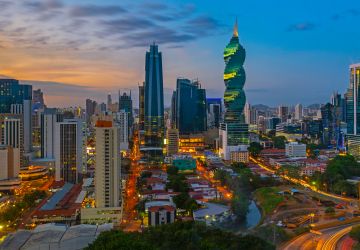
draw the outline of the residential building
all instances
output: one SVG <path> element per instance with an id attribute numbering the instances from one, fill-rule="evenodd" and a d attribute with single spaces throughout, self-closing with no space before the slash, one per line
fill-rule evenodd
<path id="1" fill-rule="evenodd" d="M 299 121 L 302 120 L 303 116 L 303 106 L 301 104 L 297 104 L 295 107 L 295 119 Z"/>
<path id="2" fill-rule="evenodd" d="M 285 145 L 285 153 L 287 157 L 294 158 L 301 158 L 306 157 L 306 144 L 304 144 L 296 142 L 290 142 Z"/>
<path id="3" fill-rule="evenodd" d="M 86 165 L 86 158 L 84 158 L 85 143 L 84 128 L 84 124 L 83 120 L 79 119 L 65 119 L 61 122 L 57 122 L 55 126 L 55 180 L 58 181 L 62 180 L 74 184 L 79 182 L 79 178 L 80 174 L 84 171 L 84 165 Z"/>
<path id="4" fill-rule="evenodd" d="M 174 206 L 166 205 L 164 206 L 153 206 L 148 208 L 148 224 L 151 226 L 155 226 L 172 223 L 175 221 L 176 208 Z"/>
<path id="5" fill-rule="evenodd" d="M 179 133 L 177 129 L 168 129 L 167 132 L 167 155 L 170 156 L 174 154 L 177 154 L 179 150 Z"/>
<path id="6" fill-rule="evenodd" d="M 278 116 L 281 120 L 281 122 L 287 122 L 287 120 L 289 117 L 289 107 L 285 106 L 279 106 L 278 109 Z"/>
<path id="7" fill-rule="evenodd" d="M 120 153 L 120 132 L 118 128 L 114 126 L 111 121 L 102 121 L 98 120 L 96 124 L 96 155 L 95 178 L 95 199 L 97 208 L 110 207 L 119 207 L 121 203 L 121 176 Z"/>
<path id="8" fill-rule="evenodd" d="M 129 148 L 129 122 L 128 117 L 129 119 L 129 113 L 124 110 L 120 110 L 120 111 L 116 113 L 116 116 L 115 121 L 116 121 L 119 128 L 120 134 L 119 136 L 120 140 L 120 150 L 123 151 L 127 151 Z"/>
<path id="9" fill-rule="evenodd" d="M 41 158 L 54 159 L 55 159 L 55 144 L 58 143 L 55 139 L 56 123 L 59 122 L 63 121 L 63 117 L 62 114 L 58 113 L 56 108 L 46 108 L 42 114 L 41 115 L 41 126 Z"/>

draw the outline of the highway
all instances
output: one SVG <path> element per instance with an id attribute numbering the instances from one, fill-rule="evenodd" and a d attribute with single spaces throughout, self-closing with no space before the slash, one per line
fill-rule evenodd
<path id="1" fill-rule="evenodd" d="M 351 231 L 352 227 L 353 226 L 349 226 L 331 235 L 324 243 L 325 244 L 318 244 L 316 250 L 335 250 L 340 239 L 346 235 Z"/>
<path id="2" fill-rule="evenodd" d="M 336 250 L 340 240 L 352 230 L 352 226 L 347 225 L 345 226 L 339 226 L 327 229 L 320 230 L 317 234 L 309 232 L 299 236 L 293 239 L 280 249 L 285 250 L 325 250 Z"/>

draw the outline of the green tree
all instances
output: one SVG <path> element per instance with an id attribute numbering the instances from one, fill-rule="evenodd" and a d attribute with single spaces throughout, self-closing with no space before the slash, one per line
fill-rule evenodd
<path id="1" fill-rule="evenodd" d="M 256 157 L 258 156 L 263 148 L 260 144 L 261 143 L 255 142 L 251 142 L 248 148 L 248 150 L 251 156 Z"/>
<path id="2" fill-rule="evenodd" d="M 285 137 L 283 136 L 277 136 L 273 137 L 273 139 L 274 147 L 278 149 L 284 149 L 285 147 L 285 142 L 287 141 Z"/>
<path id="3" fill-rule="evenodd" d="M 215 179 L 220 181 L 221 185 L 225 185 L 226 183 L 226 179 L 228 175 L 228 174 L 225 170 L 219 169 L 215 171 L 214 177 Z"/>
<path id="4" fill-rule="evenodd" d="M 349 234 L 351 238 L 357 241 L 360 241 L 360 227 L 358 224 L 357 226 L 353 226 L 353 227 Z"/>

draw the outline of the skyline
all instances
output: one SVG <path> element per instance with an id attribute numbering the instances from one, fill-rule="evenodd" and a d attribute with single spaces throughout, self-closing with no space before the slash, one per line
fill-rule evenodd
<path id="1" fill-rule="evenodd" d="M 348 85 L 349 64 L 357 62 L 360 58 L 356 52 L 360 47 L 355 42 L 360 33 L 352 30 L 352 25 L 360 16 L 360 4 L 352 1 L 352 8 L 344 7 L 341 3 L 325 4 L 325 0 L 314 3 L 307 1 L 297 4 L 281 1 L 280 8 L 263 1 L 260 8 L 254 3 L 227 1 L 225 5 L 214 1 L 205 6 L 199 1 L 158 1 L 154 3 L 123 1 L 119 4 L 115 1 L 77 1 L 75 5 L 69 1 L 50 0 L 14 2 L 3 0 L 0 3 L 6 14 L 0 17 L 0 49 L 3 59 L 0 63 L 0 74 L 21 80 L 43 90 L 48 106 L 84 105 L 86 97 L 105 101 L 107 93 L 117 94 L 118 90 L 132 89 L 137 103 L 137 85 L 143 83 L 145 76 L 144 54 L 148 46 L 155 40 L 163 54 L 165 107 L 169 106 L 172 91 L 176 88 L 176 77 L 198 78 L 202 85 L 207 91 L 207 97 L 220 97 L 224 89 L 222 76 L 223 72 L 222 50 L 224 44 L 228 43 L 234 21 L 238 18 L 239 34 L 240 42 L 246 47 L 248 56 L 244 66 L 247 73 L 247 82 L 245 90 L 249 103 L 254 104 L 261 103 L 269 105 L 289 104 L 293 105 L 297 103 L 309 104 L 328 101 L 333 91 L 345 92 Z M 217 11 L 220 6 L 224 9 L 222 14 Z"/>

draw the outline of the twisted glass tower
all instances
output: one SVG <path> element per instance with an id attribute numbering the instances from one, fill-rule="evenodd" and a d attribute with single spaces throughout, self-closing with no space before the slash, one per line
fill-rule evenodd
<path id="1" fill-rule="evenodd" d="M 249 144 L 248 126 L 245 122 L 244 113 L 244 108 L 246 101 L 246 97 L 243 89 L 246 78 L 245 72 L 243 66 L 246 54 L 244 48 L 240 45 L 238 36 L 237 21 L 234 27 L 233 35 L 229 43 L 226 47 L 224 51 L 225 70 L 224 71 L 224 82 L 226 87 L 224 95 L 225 114 L 224 119 L 224 123 L 226 124 L 227 136 L 227 142 L 228 146 L 234 146 L 242 144 Z"/>

